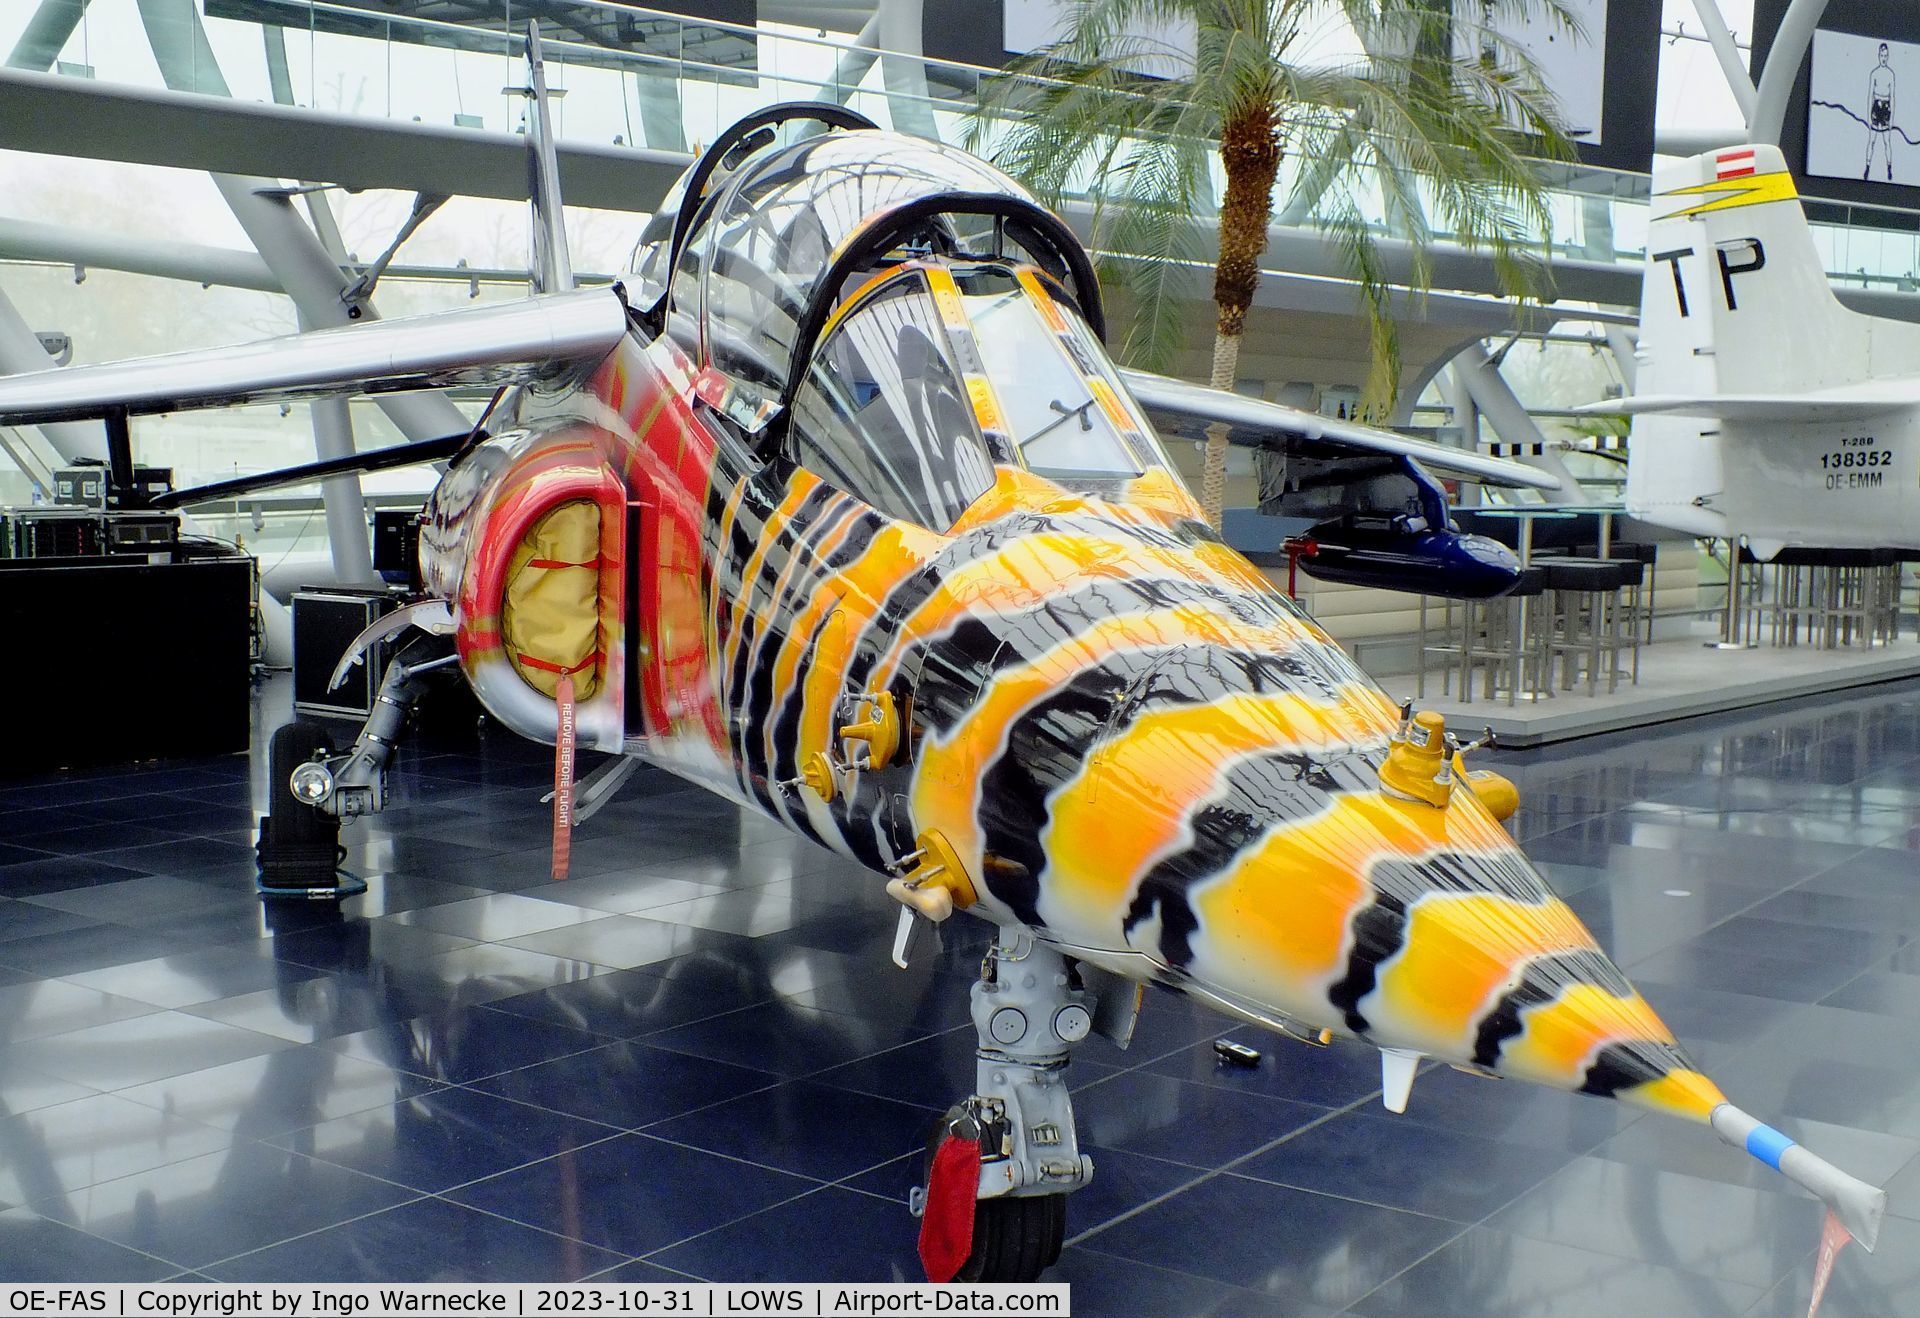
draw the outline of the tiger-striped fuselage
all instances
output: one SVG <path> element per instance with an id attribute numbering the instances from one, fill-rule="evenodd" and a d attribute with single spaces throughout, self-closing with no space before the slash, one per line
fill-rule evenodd
<path id="1" fill-rule="evenodd" d="M 617 353 L 590 385 L 611 465 L 625 473 L 639 525 L 641 710 L 627 715 L 643 753 L 885 874 L 935 831 L 954 847 L 979 898 L 971 913 L 1027 927 L 1085 959 L 1192 994 L 1257 1021 L 1283 1019 L 1550 1085 L 1622 1098 L 1703 1121 L 1722 1097 L 1470 791 L 1439 808 L 1386 791 L 1379 770 L 1398 719 L 1391 702 L 1293 602 L 1208 530 L 1179 482 L 1163 469 L 1096 495 L 1072 492 L 1012 464 L 947 535 L 888 518 L 786 458 L 754 461 L 696 401 L 696 375 L 665 339 Z M 800 781 L 803 764 L 837 737 L 849 693 L 890 691 L 907 725 L 903 752 L 827 800 Z"/>

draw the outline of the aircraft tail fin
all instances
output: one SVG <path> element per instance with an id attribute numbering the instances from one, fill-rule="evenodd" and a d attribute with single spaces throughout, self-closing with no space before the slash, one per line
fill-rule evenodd
<path id="1" fill-rule="evenodd" d="M 1791 394 L 1831 388 L 1874 377 L 1873 348 L 1880 322 L 1846 309 L 1835 297 L 1780 149 L 1766 144 L 1716 150 L 1675 163 L 1656 172 L 1642 298 L 1639 393 L 1682 396 Z"/>
<path id="2" fill-rule="evenodd" d="M 1780 149 L 1760 144 L 1712 151 L 1664 166 L 1654 174 L 1643 288 L 1635 395 L 1610 411 L 1635 413 L 1625 506 L 1636 515 L 1704 537 L 1729 534 L 1725 511 L 1740 504 L 1731 492 L 1744 481 L 1745 445 L 1787 442 L 1810 425 L 1842 422 L 1900 406 L 1899 378 L 1920 358 L 1920 326 L 1861 315 L 1839 303 Z"/>
<path id="3" fill-rule="evenodd" d="M 528 98 L 526 138 L 532 225 L 530 264 L 530 290 L 537 294 L 569 291 L 576 286 L 566 235 L 551 111 L 551 98 L 547 85 L 538 20 L 528 20 L 526 51 L 528 79 L 524 93 Z"/>

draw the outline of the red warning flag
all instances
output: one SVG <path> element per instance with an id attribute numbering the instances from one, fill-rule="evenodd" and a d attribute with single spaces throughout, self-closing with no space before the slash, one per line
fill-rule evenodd
<path id="1" fill-rule="evenodd" d="M 556 881 L 567 879 L 570 865 L 571 831 L 573 823 L 574 769 L 576 733 L 575 683 L 570 675 L 563 675 L 559 680 L 556 693 L 558 723 L 556 743 L 554 794 L 554 825 L 552 851 L 552 878 Z"/>
<path id="2" fill-rule="evenodd" d="M 1816 1267 L 1808 1318 L 1816 1318 L 1832 1273 L 1836 1257 L 1852 1238 L 1851 1234 L 1832 1211 L 1826 1215 L 1816 1259 Z"/>
<path id="3" fill-rule="evenodd" d="M 972 1252 L 975 1209 L 980 1177 L 980 1144 L 978 1138 L 966 1139 L 949 1133 L 932 1160 L 920 1232 L 918 1251 L 929 1281 L 946 1283 L 955 1277 Z"/>

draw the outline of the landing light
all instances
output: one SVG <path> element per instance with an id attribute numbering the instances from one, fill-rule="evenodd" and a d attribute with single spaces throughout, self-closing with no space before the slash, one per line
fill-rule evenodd
<path id="1" fill-rule="evenodd" d="M 308 762 L 297 767 L 290 776 L 289 787 L 293 797 L 305 804 L 316 807 L 332 795 L 334 788 L 333 776 L 326 766 L 317 762 Z"/>

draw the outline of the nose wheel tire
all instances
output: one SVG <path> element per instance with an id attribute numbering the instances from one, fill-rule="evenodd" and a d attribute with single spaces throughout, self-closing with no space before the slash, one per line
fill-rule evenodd
<path id="1" fill-rule="evenodd" d="M 1007 1283 L 1034 1281 L 1059 1259 L 1065 1239 L 1067 1194 L 1053 1194 L 975 1199 L 970 1254 L 951 1279 L 958 1282 Z M 964 1108 L 951 1109 L 931 1130 L 923 1159 L 921 1184 L 931 1200 L 933 1172 L 937 1151 L 949 1135 L 960 1129 L 970 1140 L 981 1133 Z"/>
<path id="2" fill-rule="evenodd" d="M 973 1250 L 956 1279 L 970 1282 L 1032 1282 L 1057 1261 L 1064 1245 L 1067 1195 L 1055 1194 L 1014 1198 L 1001 1198 L 977 1201 L 975 1215 Z"/>
<path id="3" fill-rule="evenodd" d="M 345 854 L 339 843 L 340 819 L 293 796 L 289 780 L 297 766 L 332 750 L 327 729 L 312 721 L 296 720 L 277 729 L 270 742 L 268 759 L 269 813 L 262 818 L 256 851 L 259 867 L 258 887 L 265 894 L 292 892 L 308 895 L 341 888 L 337 869 Z"/>

